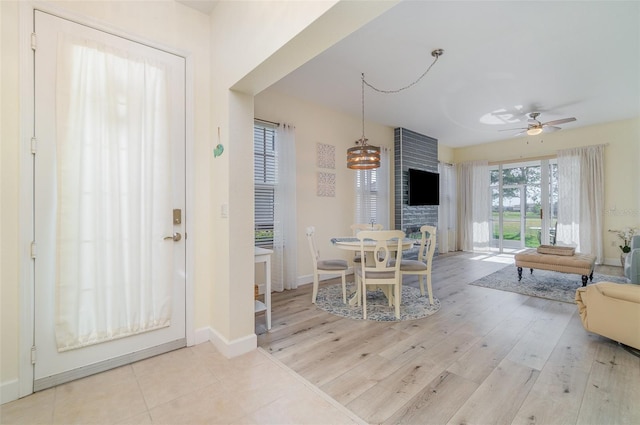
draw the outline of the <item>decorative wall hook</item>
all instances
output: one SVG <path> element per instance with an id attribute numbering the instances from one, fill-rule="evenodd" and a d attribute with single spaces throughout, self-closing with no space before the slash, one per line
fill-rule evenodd
<path id="1" fill-rule="evenodd" d="M 218 142 L 217 146 L 213 149 L 214 158 L 221 156 L 224 150 L 224 146 L 220 143 L 220 127 L 218 127 Z"/>

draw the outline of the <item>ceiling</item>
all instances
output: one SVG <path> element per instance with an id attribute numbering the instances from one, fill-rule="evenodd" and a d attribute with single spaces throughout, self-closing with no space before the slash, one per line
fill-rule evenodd
<path id="1" fill-rule="evenodd" d="M 495 1 L 409 1 L 405 0 L 282 79 L 270 88 L 356 116 L 361 118 L 361 73 L 375 87 L 385 90 L 395 90 L 413 83 L 434 60 L 430 52 L 441 47 L 445 52 L 425 77 L 413 86 L 396 94 L 384 94 L 365 88 L 365 119 L 393 127 L 402 127 L 433 137 L 446 146 L 460 147 L 513 138 L 518 131 L 500 131 L 527 126 L 527 113 L 538 111 L 542 122 L 571 117 L 578 120 L 560 126 L 565 130 L 640 116 L 640 1 Z"/>
<path id="2" fill-rule="evenodd" d="M 210 14 L 213 11 L 219 0 L 176 0 L 176 1 L 206 14 Z"/>

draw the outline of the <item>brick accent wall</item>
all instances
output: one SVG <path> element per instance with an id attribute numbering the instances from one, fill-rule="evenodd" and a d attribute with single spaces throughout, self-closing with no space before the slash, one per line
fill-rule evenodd
<path id="1" fill-rule="evenodd" d="M 438 148 L 437 139 L 402 128 L 395 128 L 394 133 L 394 156 L 395 172 L 394 176 L 395 186 L 395 229 L 403 230 L 408 236 L 412 233 L 419 232 L 419 228 L 424 224 L 438 226 L 438 206 L 408 206 L 408 172 L 410 168 L 438 173 Z M 404 258 L 412 258 L 417 257 L 417 249 L 403 253 Z"/>

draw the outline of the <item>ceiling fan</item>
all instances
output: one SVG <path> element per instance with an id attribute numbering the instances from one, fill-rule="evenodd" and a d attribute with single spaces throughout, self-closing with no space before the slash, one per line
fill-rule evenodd
<path id="1" fill-rule="evenodd" d="M 529 115 L 528 126 L 525 128 L 510 129 L 500 130 L 501 131 L 508 131 L 521 130 L 515 135 L 517 136 L 525 133 L 529 135 L 537 135 L 543 132 L 551 132 L 556 131 L 562 129 L 556 125 L 558 125 L 574 121 L 576 121 L 575 117 L 566 118 L 562 119 L 545 122 L 544 123 L 538 120 L 538 116 L 540 115 L 540 112 L 531 112 Z"/>

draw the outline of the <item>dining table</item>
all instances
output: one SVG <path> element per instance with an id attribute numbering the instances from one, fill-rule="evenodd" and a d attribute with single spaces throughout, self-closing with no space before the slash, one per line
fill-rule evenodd
<path id="1" fill-rule="evenodd" d="M 346 237 L 337 237 L 331 238 L 332 244 L 337 248 L 349 251 L 359 252 L 361 249 L 361 244 L 359 238 L 352 236 Z M 364 239 L 365 264 L 373 264 L 373 255 L 376 245 L 376 241 Z M 409 238 L 403 238 L 401 247 L 404 252 L 420 244 L 420 240 Z M 353 305 L 357 303 L 360 291 L 358 289 L 355 295 L 348 301 L 349 305 Z M 394 240 L 387 243 L 389 247 L 398 243 Z"/>

